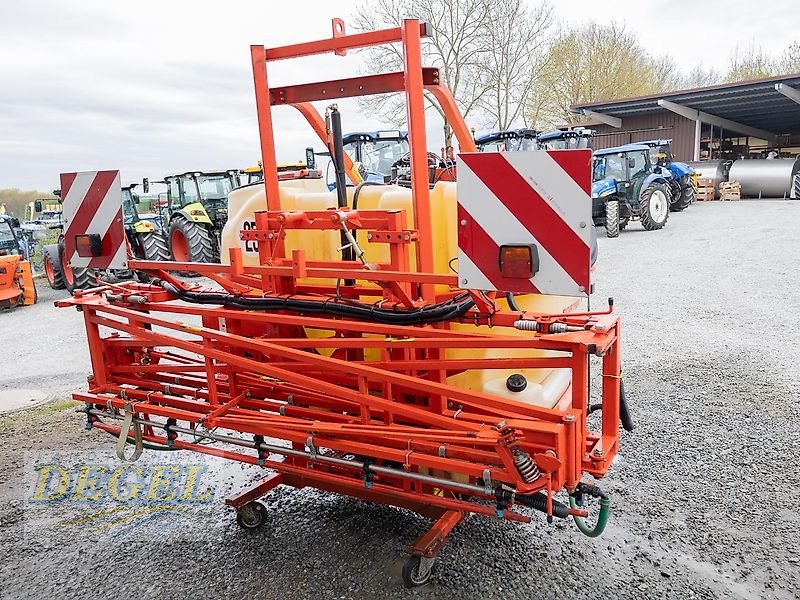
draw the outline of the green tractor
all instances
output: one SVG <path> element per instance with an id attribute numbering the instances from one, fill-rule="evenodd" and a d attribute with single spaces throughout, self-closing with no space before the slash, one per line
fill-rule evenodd
<path id="1" fill-rule="evenodd" d="M 228 217 L 228 195 L 231 190 L 239 186 L 239 171 L 233 170 L 206 172 L 194 171 L 165 177 L 163 181 L 167 186 L 167 205 L 166 226 L 169 249 L 172 257 L 179 262 L 193 262 L 210 263 L 219 261 L 220 243 L 220 236 Z M 149 183 L 145 180 L 144 192 L 149 193 Z"/>
<path id="2" fill-rule="evenodd" d="M 134 190 L 138 184 L 132 184 L 122 188 L 121 193 L 124 227 L 133 257 L 144 260 L 163 261 L 171 260 L 163 230 L 161 215 L 149 214 L 140 214 L 137 208 L 138 197 Z M 130 271 L 98 273 L 96 269 L 83 268 L 75 269 L 69 266 L 64 251 L 63 232 L 57 244 L 51 244 L 44 247 L 44 266 L 49 285 L 54 289 L 66 289 L 71 293 L 78 289 L 86 289 L 97 285 L 99 277 L 106 280 L 112 280 L 129 278 L 133 275 Z"/>

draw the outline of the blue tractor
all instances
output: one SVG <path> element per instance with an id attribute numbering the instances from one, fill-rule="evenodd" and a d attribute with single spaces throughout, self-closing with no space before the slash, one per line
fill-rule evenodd
<path id="1" fill-rule="evenodd" d="M 672 175 L 668 169 L 652 162 L 650 148 L 642 144 L 628 144 L 628 145 L 595 151 L 593 158 L 592 181 L 592 203 L 593 219 L 596 226 L 604 225 L 608 237 L 618 237 L 619 233 L 632 220 L 639 220 L 646 230 L 657 230 L 664 227 L 669 216 L 672 187 L 670 182 Z"/>
<path id="2" fill-rule="evenodd" d="M 344 151 L 350 156 L 353 161 L 362 164 L 364 180 L 387 184 L 392 178 L 392 167 L 409 153 L 408 133 L 405 131 L 393 130 L 385 131 L 359 132 L 346 133 L 343 137 Z"/>
<path id="3" fill-rule="evenodd" d="M 523 151 L 538 150 L 539 146 L 537 141 L 537 137 L 540 132 L 534 129 L 520 128 L 521 129 L 498 131 L 488 133 L 475 138 L 475 142 L 480 152 L 507 151 Z"/>
<path id="4" fill-rule="evenodd" d="M 695 170 L 686 163 L 674 161 L 671 151 L 672 139 L 656 139 L 637 143 L 649 146 L 651 153 L 651 162 L 669 170 L 672 176 L 669 182 L 671 191 L 670 204 L 671 212 L 681 212 L 696 200 L 696 183 Z"/>
<path id="5" fill-rule="evenodd" d="M 591 129 L 580 127 L 567 130 L 560 130 L 539 134 L 537 140 L 540 149 L 548 150 L 567 149 L 579 149 L 592 148 L 592 141 L 595 131 Z"/>

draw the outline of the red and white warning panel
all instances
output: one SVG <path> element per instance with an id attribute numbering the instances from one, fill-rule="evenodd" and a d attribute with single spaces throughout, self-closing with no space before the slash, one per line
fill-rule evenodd
<path id="1" fill-rule="evenodd" d="M 64 230 L 64 249 L 69 265 L 74 268 L 127 269 L 127 248 L 123 220 L 120 175 L 118 170 L 111 171 L 95 171 L 60 174 Z"/>
<path id="2" fill-rule="evenodd" d="M 520 152 L 463 153 L 459 155 L 458 174 L 458 272 L 460 288 L 575 296 L 587 296 L 590 289 L 590 253 L 592 224 L 591 205 L 591 149 Z"/>

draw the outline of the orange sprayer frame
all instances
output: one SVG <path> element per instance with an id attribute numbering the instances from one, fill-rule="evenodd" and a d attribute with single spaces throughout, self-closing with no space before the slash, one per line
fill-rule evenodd
<path id="1" fill-rule="evenodd" d="M 438 71 L 422 67 L 421 40 L 428 28 L 414 19 L 397 28 L 349 35 L 336 19 L 331 39 L 275 48 L 251 47 L 267 206 L 256 214 L 255 228 L 240 232 L 242 239 L 258 245 L 258 265 L 244 265 L 239 248 L 230 249 L 230 264 L 171 263 L 131 260 L 130 267 L 155 277 L 151 283 L 108 284 L 59 303 L 82 310 L 93 365 L 88 391 L 73 395 L 85 404 L 88 424 L 127 437 L 131 432 L 111 423 L 129 412 L 142 440 L 262 466 L 273 472 L 261 482 L 227 501 L 241 511 L 276 485 L 308 486 L 411 509 L 438 521 L 411 547 L 413 556 L 434 558 L 452 528 L 472 513 L 527 523 L 531 517 L 517 508 L 523 504 L 555 517 L 586 516 L 586 511 L 559 503 L 556 492 L 580 493 L 583 474 L 603 477 L 618 449 L 620 414 L 620 321 L 610 310 L 551 315 L 501 309 L 490 294 L 459 288 L 455 275 L 434 272 L 423 91 L 428 89 L 440 103 L 463 151 L 475 151 L 474 143 L 449 91 L 440 85 Z M 281 208 L 271 108 L 285 103 L 299 109 L 323 140 L 326 126 L 311 101 L 386 92 L 405 92 L 408 106 L 414 223 L 407 222 L 405 211 L 341 209 L 297 212 Z M 266 65 L 271 61 L 399 42 L 405 57 L 405 71 L 344 80 L 269 88 Z M 566 369 L 572 382 L 552 409 L 453 385 L 450 379 L 473 370 Z M 310 260 L 304 248 L 286 247 L 289 230 L 344 232 L 389 247 L 387 262 L 366 266 L 355 260 Z M 590 356 L 602 358 L 601 417 L 599 432 L 588 429 Z M 214 281 L 216 290 L 188 284 L 173 272 L 196 272 Z M 535 357 L 520 351 L 532 349 L 548 351 Z M 193 444 L 199 437 L 219 445 Z"/>

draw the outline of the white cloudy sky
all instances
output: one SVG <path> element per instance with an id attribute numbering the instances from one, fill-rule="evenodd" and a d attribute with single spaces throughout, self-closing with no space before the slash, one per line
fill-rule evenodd
<path id="1" fill-rule="evenodd" d="M 277 45 L 330 36 L 330 17 L 349 17 L 357 0 L 246 1 L 92 0 L 0 0 L 0 187 L 53 190 L 62 171 L 119 168 L 127 181 L 198 168 L 235 168 L 252 164 L 258 159 L 258 141 L 249 57 L 249 44 Z M 671 0 L 668 4 L 637 0 L 564 0 L 553 2 L 559 19 L 566 25 L 589 20 L 624 22 L 653 54 L 668 54 L 682 63 L 724 69 L 732 49 L 760 43 L 766 51 L 777 54 L 794 39 L 800 39 L 800 15 L 795 0 L 772 0 L 755 4 L 749 0 Z M 293 83 L 356 75 L 362 67 L 358 54 L 343 58 L 331 56 L 273 64 L 272 84 Z M 277 108 L 275 114 L 280 160 L 300 160 L 306 145 L 320 146 L 304 121 L 289 108 Z M 381 127 L 374 116 L 357 113 L 357 105 L 343 102 L 345 130 Z M 435 148 L 442 142 L 434 137 L 428 145 Z"/>

